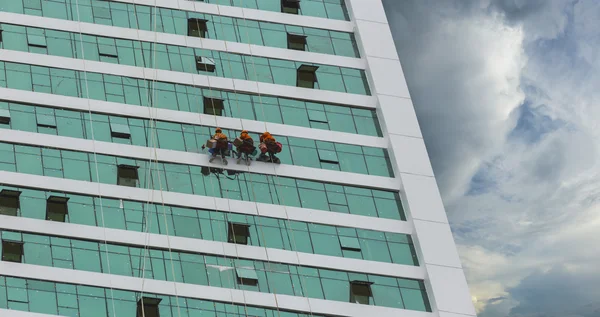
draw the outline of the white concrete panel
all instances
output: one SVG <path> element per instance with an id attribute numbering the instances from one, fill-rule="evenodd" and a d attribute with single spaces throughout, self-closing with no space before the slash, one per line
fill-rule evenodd
<path id="1" fill-rule="evenodd" d="M 410 98 L 410 96 L 406 82 L 400 62 L 397 60 L 393 60 L 374 57 L 367 57 L 367 61 L 370 75 L 372 79 L 372 85 L 371 89 L 373 94 L 381 94 L 406 98 Z"/>
<path id="2" fill-rule="evenodd" d="M 388 23 L 385 12 L 383 6 L 378 4 L 374 5 L 373 0 L 346 0 L 346 4 L 350 13 L 354 20 L 361 20 L 377 22 L 386 24 Z"/>
<path id="3" fill-rule="evenodd" d="M 448 223 L 448 221 L 441 196 L 438 189 L 435 178 L 429 176 L 425 176 L 410 174 L 402 174 L 398 176 L 402 179 L 403 188 L 407 198 L 404 202 L 405 206 L 407 205 L 410 211 L 411 217 L 415 219 L 444 223 Z"/>
<path id="4" fill-rule="evenodd" d="M 63 315 L 52 315 L 36 313 L 21 311 L 5 309 L 0 309 L 0 316 L 15 317 L 50 317 L 65 316 Z"/>
<path id="5" fill-rule="evenodd" d="M 423 263 L 458 268 L 462 268 L 461 264 L 449 225 L 445 223 L 440 223 L 418 220 L 413 220 L 415 230 L 422 252 L 422 259 L 419 260 Z"/>
<path id="6" fill-rule="evenodd" d="M 442 311 L 438 311 L 438 313 L 439 317 L 474 317 L 477 315 L 473 315 L 461 314 L 453 313 Z"/>
<path id="7" fill-rule="evenodd" d="M 91 61 L 85 61 L 76 59 L 6 50 L 2 49 L 0 53 L 0 59 L 3 61 L 83 71 L 145 79 L 153 79 L 160 81 L 178 84 L 197 85 L 208 87 L 208 77 L 212 78 L 214 84 L 210 88 L 233 91 L 234 89 L 231 79 L 223 79 L 202 75 L 194 75 L 185 73 L 152 69 Z M 304 100 L 353 106 L 365 108 L 375 108 L 377 100 L 374 96 L 361 95 L 305 88 L 266 83 L 258 83 L 258 89 L 239 91 L 254 94 L 262 94 Z"/>
<path id="8" fill-rule="evenodd" d="M 363 54 L 370 57 L 376 57 L 395 60 L 398 60 L 398 56 L 389 26 L 385 24 L 374 22 L 357 20 L 356 22 L 359 32 L 360 39 L 363 44 Z"/>
<path id="9" fill-rule="evenodd" d="M 394 134 L 422 138 L 422 135 L 415 111 L 411 100 L 406 98 L 396 97 L 384 95 L 378 95 L 379 103 L 378 115 L 385 123 L 385 127 L 388 134 Z"/>
<path id="10" fill-rule="evenodd" d="M 423 139 L 419 138 L 401 136 L 397 135 L 388 135 L 390 143 L 393 150 L 397 166 L 397 172 L 429 176 L 434 176 L 425 145 Z"/>
<path id="11" fill-rule="evenodd" d="M 462 269 L 438 266 L 434 265 L 427 265 L 426 267 L 428 272 L 433 293 L 437 306 L 438 310 L 458 314 L 462 314 L 471 316 L 475 316 L 476 314 L 471 298 L 468 286 L 464 275 Z"/>
<path id="12" fill-rule="evenodd" d="M 346 303 L 339 301 L 333 301 L 311 298 L 309 300 L 313 313 L 322 312 L 334 316 L 350 316 L 371 317 L 375 316 L 380 317 L 386 316 L 403 317 L 437 317 L 430 313 L 408 310 L 374 306 L 350 303 Z"/>
<path id="13" fill-rule="evenodd" d="M 146 189 L 88 182 L 4 171 L 0 171 L 1 184 L 53 191 L 59 191 L 93 196 L 100 195 L 104 197 L 152 203 L 203 209 L 215 210 L 215 199 L 211 197 L 171 192 L 162 192 L 162 200 L 160 192 Z M 257 204 L 253 202 L 235 200 L 228 203 L 229 209 L 220 210 L 243 214 L 256 214 L 256 205 L 259 205 L 260 215 L 281 219 L 286 219 L 323 224 L 343 226 L 398 233 L 411 234 L 413 230 L 407 223 L 402 221 L 337 213 L 328 211 L 264 204 Z M 264 212 L 267 208 L 270 212 Z"/>

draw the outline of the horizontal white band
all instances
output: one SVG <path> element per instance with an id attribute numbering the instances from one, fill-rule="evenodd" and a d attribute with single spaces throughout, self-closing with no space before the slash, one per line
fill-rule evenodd
<path id="1" fill-rule="evenodd" d="M 22 231 L 35 234 L 55 236 L 77 239 L 92 240 L 102 243 L 106 242 L 143 248 L 145 247 L 193 253 L 197 253 L 235 258 L 239 258 L 280 263 L 353 272 L 423 280 L 425 276 L 425 270 L 421 267 L 347 258 L 260 247 L 197 239 L 139 232 L 48 221 L 18 217 L 0 215 L 0 228 L 5 230 Z M 228 233 L 224 232 L 224 236 Z"/>
<path id="2" fill-rule="evenodd" d="M 326 103 L 339 104 L 372 109 L 376 108 L 377 98 L 373 96 L 361 95 L 298 87 L 251 81 L 194 74 L 115 64 L 39 54 L 1 49 L 0 54 L 0 60 L 10 62 L 80 71 L 84 71 L 156 81 L 222 90 L 282 97 Z"/>
<path id="3" fill-rule="evenodd" d="M 296 207 L 259 203 L 221 198 L 171 192 L 163 192 L 155 190 L 97 183 L 13 172 L 0 171 L 0 183 L 5 185 L 71 193 L 144 202 L 210 210 L 217 210 L 242 214 L 263 216 L 273 218 L 338 226 L 406 234 L 412 234 L 414 229 L 412 222 L 372 217 Z"/>
<path id="4" fill-rule="evenodd" d="M 246 55 L 311 63 L 358 69 L 366 69 L 366 63 L 364 59 L 342 56 L 294 50 L 244 43 L 226 41 L 214 39 L 189 37 L 181 35 L 162 33 L 89 23 L 29 15 L 6 12 L 0 12 L 0 23 L 4 23 L 78 33 L 129 40 L 151 42 L 169 45 L 173 45 Z"/>
<path id="5" fill-rule="evenodd" d="M 15 317 L 51 317 L 64 316 L 62 315 L 52 315 L 36 313 L 21 311 L 5 309 L 0 308 L 0 316 Z"/>
<path id="6" fill-rule="evenodd" d="M 50 281 L 62 283 L 84 285 L 115 289 L 158 294 L 216 301 L 235 304 L 257 306 L 266 308 L 288 310 L 338 316 L 357 317 L 373 316 L 384 317 L 430 317 L 435 316 L 430 313 L 384 307 L 365 305 L 286 295 L 280 295 L 207 286 L 170 282 L 75 270 L 0 261 L 0 275 Z"/>
<path id="7" fill-rule="evenodd" d="M 15 130 L 0 129 L 0 142 L 4 142 L 42 147 L 49 147 L 59 149 L 123 157 L 147 161 L 151 160 L 166 163 L 172 163 L 195 166 L 225 167 L 218 159 L 214 164 L 209 162 L 210 155 L 203 153 L 195 153 L 107 142 L 68 137 Z M 299 179 L 365 187 L 376 189 L 400 191 L 400 179 L 360 174 L 284 164 L 277 164 L 261 162 L 253 162 L 250 167 L 245 164 L 235 164 L 235 158 L 230 158 L 232 164 L 226 165 L 227 170 L 252 173 L 260 175 L 267 175 L 289 177 Z"/>
<path id="8" fill-rule="evenodd" d="M 275 135 L 292 136 L 302 138 L 338 143 L 373 147 L 378 148 L 387 148 L 388 144 L 385 138 L 332 131 L 275 123 L 235 118 L 217 116 L 158 108 L 154 108 L 81 98 L 13 89 L 0 87 L 0 100 L 46 106 L 59 109 L 67 109 L 79 111 L 89 111 L 109 115 L 113 115 L 178 123 L 232 129 L 240 131 L 244 129 L 256 133 L 263 133 L 265 129 Z"/>
<path id="9" fill-rule="evenodd" d="M 354 29 L 354 23 L 349 21 L 337 20 L 301 15 L 286 14 L 278 12 L 213 4 L 198 1 L 182 0 L 111 0 L 118 2 L 173 9 L 179 10 L 192 11 L 236 18 L 251 20 L 265 21 L 269 22 L 331 30 L 336 31 L 352 33 Z"/>

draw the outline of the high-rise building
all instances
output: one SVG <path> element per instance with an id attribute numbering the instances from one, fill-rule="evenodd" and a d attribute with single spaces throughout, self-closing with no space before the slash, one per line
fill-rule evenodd
<path id="1" fill-rule="evenodd" d="M 475 315 L 462 269 L 381 2 L 375 0 L 0 0 L 0 223 L 2 260 L 0 264 L 0 316 L 160 317 L 233 316 L 274 317 L 326 316 L 387 317 L 454 317 Z M 206 144 L 219 126 L 232 142 L 245 129 L 259 146 L 259 135 L 268 130 L 281 144 L 280 163 L 255 161 L 248 165 L 229 156 L 227 165 L 219 158 L 211 162 Z"/>

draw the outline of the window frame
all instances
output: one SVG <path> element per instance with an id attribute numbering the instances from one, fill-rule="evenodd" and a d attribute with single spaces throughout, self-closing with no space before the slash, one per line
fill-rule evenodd
<path id="1" fill-rule="evenodd" d="M 293 14 L 298 15 L 300 10 L 300 0 L 281 0 L 281 11 L 282 13 Z"/>

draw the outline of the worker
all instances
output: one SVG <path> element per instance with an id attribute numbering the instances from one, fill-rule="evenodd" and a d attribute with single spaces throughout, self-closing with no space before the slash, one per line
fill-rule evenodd
<path id="1" fill-rule="evenodd" d="M 281 144 L 275 140 L 275 138 L 268 132 L 264 132 L 260 137 L 261 146 L 260 144 L 261 153 L 257 161 L 270 161 L 274 163 L 280 163 L 280 159 L 275 156 L 275 153 L 281 152 Z"/>
<path id="2" fill-rule="evenodd" d="M 216 143 L 213 148 L 210 149 L 209 152 L 212 153 L 212 157 L 209 160 L 209 162 L 213 162 L 215 158 L 219 155 L 221 156 L 223 164 L 227 164 L 226 156 L 228 152 L 229 148 L 228 140 L 227 136 L 223 133 L 221 128 L 216 128 L 215 133 L 212 137 L 211 142 L 213 139 Z M 206 148 L 203 144 L 202 149 Z"/>
<path id="3" fill-rule="evenodd" d="M 237 155 L 237 163 L 239 164 L 242 158 L 242 154 L 245 158 L 246 164 L 250 165 L 251 158 L 249 156 L 254 152 L 256 148 L 253 144 L 255 143 L 252 138 L 249 134 L 247 130 L 242 130 L 242 131 L 238 139 L 242 142 L 238 145 L 236 145 Z"/>

